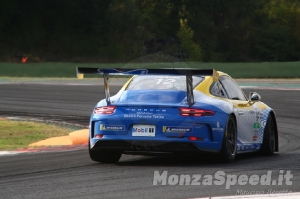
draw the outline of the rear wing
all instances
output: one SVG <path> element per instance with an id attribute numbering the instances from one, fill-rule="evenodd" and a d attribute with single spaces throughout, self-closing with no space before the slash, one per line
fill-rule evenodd
<path id="1" fill-rule="evenodd" d="M 106 98 L 107 105 L 111 105 L 109 89 L 108 83 L 109 75 L 121 75 L 125 76 L 140 75 L 185 75 L 186 77 L 187 98 L 187 102 L 190 108 L 195 102 L 194 100 L 193 89 L 193 80 L 192 76 L 211 76 L 213 77 L 213 81 L 218 81 L 219 79 L 219 75 L 217 71 L 213 69 L 187 69 L 183 68 L 175 69 L 177 68 L 171 69 L 128 69 L 124 68 L 118 69 L 111 69 L 95 68 L 91 68 L 77 67 L 77 77 L 78 79 L 82 79 L 84 78 L 84 74 L 98 74 L 103 75 L 104 81 L 104 86 Z"/>

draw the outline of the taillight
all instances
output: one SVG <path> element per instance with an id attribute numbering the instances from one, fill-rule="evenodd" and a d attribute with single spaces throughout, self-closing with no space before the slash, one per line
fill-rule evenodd
<path id="1" fill-rule="evenodd" d="M 94 114 L 113 114 L 115 110 L 116 106 L 105 106 L 103 107 L 98 107 L 94 109 Z"/>
<path id="2" fill-rule="evenodd" d="M 103 138 L 104 135 L 102 134 L 97 134 L 93 137 L 96 138 Z"/>
<path id="3" fill-rule="evenodd" d="M 179 108 L 180 112 L 180 115 L 183 116 L 194 116 L 198 117 L 203 116 L 212 116 L 216 113 L 213 111 L 205 110 L 190 108 Z"/>
<path id="4" fill-rule="evenodd" d="M 192 141 L 202 141 L 205 139 L 201 137 L 189 136 L 188 139 Z"/>

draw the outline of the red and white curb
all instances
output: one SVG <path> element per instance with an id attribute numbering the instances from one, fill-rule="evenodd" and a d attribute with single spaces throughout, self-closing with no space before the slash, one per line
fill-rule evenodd
<path id="1" fill-rule="evenodd" d="M 294 192 L 294 193 L 276 194 L 266 194 L 252 195 L 248 195 L 230 196 L 226 196 L 210 197 L 192 198 L 189 199 L 268 199 L 272 198 L 281 199 L 299 199 L 300 197 L 300 192 Z"/>
<path id="2" fill-rule="evenodd" d="M 0 156 L 13 155 L 15 155 L 21 153 L 23 152 L 9 151 L 0 151 Z"/>

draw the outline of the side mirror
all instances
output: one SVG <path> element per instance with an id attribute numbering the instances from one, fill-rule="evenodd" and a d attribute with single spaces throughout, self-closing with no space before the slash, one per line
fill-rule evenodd
<path id="1" fill-rule="evenodd" d="M 249 102 L 259 102 L 261 99 L 261 97 L 258 93 L 254 92 L 250 92 L 249 97 Z"/>

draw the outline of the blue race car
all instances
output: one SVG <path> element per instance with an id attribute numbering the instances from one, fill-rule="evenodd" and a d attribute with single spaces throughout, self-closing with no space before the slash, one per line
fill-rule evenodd
<path id="1" fill-rule="evenodd" d="M 251 92 L 248 99 L 230 75 L 214 70 L 178 69 L 111 69 L 85 68 L 77 67 L 77 78 L 83 78 L 83 74 L 103 74 L 106 98 L 97 103 L 91 116 L 89 135 L 89 151 L 90 157 L 93 161 L 105 163 L 114 163 L 118 162 L 122 154 L 139 154 L 153 152 L 191 153 L 208 152 L 217 153 L 224 162 L 232 162 L 239 153 L 259 151 L 264 154 L 270 155 L 278 151 L 278 131 L 275 113 L 270 107 L 260 101 L 261 97 L 256 92 Z M 133 75 L 115 96 L 110 97 L 108 83 L 108 75 Z"/>

